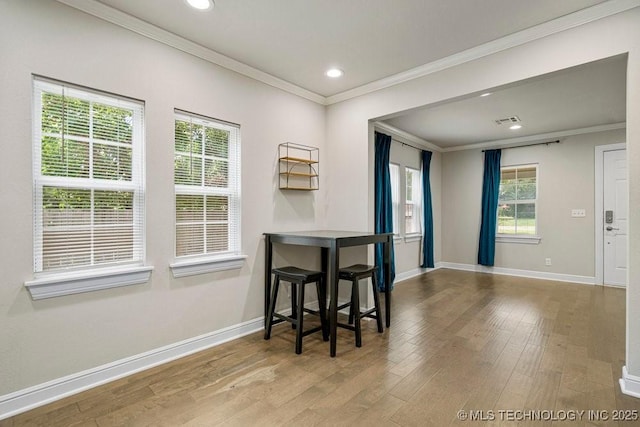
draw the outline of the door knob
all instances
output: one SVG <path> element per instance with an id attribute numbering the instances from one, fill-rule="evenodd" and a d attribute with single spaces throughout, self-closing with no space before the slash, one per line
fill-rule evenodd
<path id="1" fill-rule="evenodd" d="M 619 228 L 615 228 L 611 226 L 607 226 L 606 229 L 608 231 L 619 230 Z"/>

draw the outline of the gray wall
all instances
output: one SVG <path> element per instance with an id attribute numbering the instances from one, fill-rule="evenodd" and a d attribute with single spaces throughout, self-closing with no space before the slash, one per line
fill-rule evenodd
<path id="1" fill-rule="evenodd" d="M 537 201 L 538 235 L 543 238 L 539 244 L 496 243 L 495 267 L 593 277 L 595 273 L 594 164 L 594 146 L 626 142 L 625 129 L 563 138 L 560 144 L 543 145 L 502 150 L 501 166 L 528 164 L 538 164 L 538 197 Z M 443 242 L 443 260 L 449 262 L 476 265 L 480 222 L 483 167 L 483 155 L 480 149 L 443 153 L 443 235 L 447 237 Z M 586 209 L 586 218 L 574 218 L 570 217 L 571 209 Z M 545 266 L 545 258 L 552 258 L 552 266 Z"/>
<path id="2" fill-rule="evenodd" d="M 2 124 L 0 167 L 0 220 L 3 224 L 0 240 L 0 391 L 2 395 L 263 316 L 263 231 L 323 228 L 326 212 L 327 174 L 324 107 L 206 62 L 51 0 L 25 1 L 0 1 L 0 116 Z M 146 218 L 147 264 L 155 267 L 149 283 L 33 302 L 22 283 L 32 278 L 32 213 L 31 123 L 32 73 L 144 100 L 146 129 Z M 240 124 L 242 137 L 242 248 L 248 258 L 243 269 L 174 279 L 168 267 L 174 256 L 173 143 L 173 108 L 177 108 Z M 320 147 L 321 173 L 319 192 L 284 192 L 276 189 L 277 144 L 289 141 Z M 311 265 L 318 260 L 307 251 L 281 251 L 276 261 Z"/>

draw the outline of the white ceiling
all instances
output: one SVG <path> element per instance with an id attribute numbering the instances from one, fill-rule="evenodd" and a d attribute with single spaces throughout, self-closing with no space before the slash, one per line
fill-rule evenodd
<path id="1" fill-rule="evenodd" d="M 197 11 L 187 6 L 184 0 L 98 0 L 103 4 L 121 11 L 245 64 L 325 97 L 337 94 L 449 56 L 528 28 L 603 2 L 603 0 L 314 0 L 215 0 L 215 8 L 205 12 Z M 332 80 L 323 75 L 329 66 L 336 66 L 346 71 L 342 79 Z M 68 3 L 90 3 L 94 0 L 61 1 Z"/>
<path id="2" fill-rule="evenodd" d="M 604 60 L 582 65 L 500 88 L 488 89 L 490 96 L 482 97 L 477 94 L 468 98 L 400 113 L 381 121 L 395 128 L 402 130 L 445 149 L 465 145 L 567 131 L 623 123 L 626 119 L 626 56 L 622 55 Z M 521 121 L 522 129 L 510 130 L 507 124 L 496 125 L 495 120 L 517 115 Z"/>
<path id="3" fill-rule="evenodd" d="M 426 74 L 640 5 L 640 0 L 289 0 L 215 0 L 215 8 L 205 12 L 192 9 L 182 0 L 57 0 L 64 3 L 248 76 L 323 104 L 329 104 Z M 476 96 L 435 106 L 430 106 L 384 118 L 386 124 L 431 142 L 443 149 L 456 149 L 466 145 L 625 122 L 626 59 L 621 57 L 583 66 L 501 88 L 493 88 L 491 96 L 484 98 Z M 524 128 L 516 132 L 494 124 L 493 120 L 518 115 Z M 332 65 L 346 71 L 341 79 L 330 79 L 323 74 Z"/>

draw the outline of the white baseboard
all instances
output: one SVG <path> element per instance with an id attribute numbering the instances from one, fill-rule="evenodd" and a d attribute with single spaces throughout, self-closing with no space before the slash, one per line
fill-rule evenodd
<path id="1" fill-rule="evenodd" d="M 443 263 L 439 262 L 435 264 L 435 268 L 417 268 L 396 274 L 396 277 L 394 281 L 394 284 L 401 282 L 420 275 L 429 272 L 434 271 L 442 267 Z"/>
<path id="2" fill-rule="evenodd" d="M 61 378 L 2 396 L 0 396 L 0 420 L 10 417 L 29 410 L 130 375 L 236 339 L 263 329 L 264 318 L 260 317 L 246 322 L 159 348 Z"/>
<path id="3" fill-rule="evenodd" d="M 441 268 L 496 274 L 539 279 L 558 281 L 576 283 L 594 285 L 596 281 L 595 277 L 574 275 L 526 270 L 513 269 L 498 267 L 490 267 L 479 265 L 463 264 L 461 263 L 439 262 Z"/>
<path id="4" fill-rule="evenodd" d="M 619 382 L 622 393 L 633 397 L 640 398 L 640 377 L 629 374 L 625 365 L 622 370 L 622 378 L 619 379 Z"/>

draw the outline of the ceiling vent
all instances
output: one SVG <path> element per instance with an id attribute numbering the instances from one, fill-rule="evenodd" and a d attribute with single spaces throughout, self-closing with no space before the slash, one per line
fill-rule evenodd
<path id="1" fill-rule="evenodd" d="M 518 116 L 513 116 L 509 117 L 501 119 L 496 119 L 495 122 L 497 125 L 510 124 L 520 123 L 521 121 Z"/>

